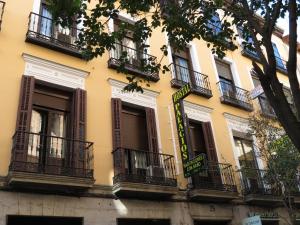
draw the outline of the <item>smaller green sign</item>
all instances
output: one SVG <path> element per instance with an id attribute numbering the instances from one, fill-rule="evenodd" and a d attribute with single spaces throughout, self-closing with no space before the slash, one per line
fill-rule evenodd
<path id="1" fill-rule="evenodd" d="M 198 155 L 184 164 L 183 163 L 184 171 L 186 172 L 185 176 L 188 177 L 194 174 L 202 172 L 205 172 L 206 168 L 207 170 L 207 166 L 206 155 L 203 153 Z"/>

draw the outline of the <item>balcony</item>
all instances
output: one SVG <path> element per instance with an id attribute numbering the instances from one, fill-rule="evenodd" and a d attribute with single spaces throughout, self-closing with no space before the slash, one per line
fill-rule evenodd
<path id="1" fill-rule="evenodd" d="M 176 88 L 180 88 L 186 84 L 189 82 L 192 88 L 192 91 L 194 94 L 202 96 L 208 98 L 212 97 L 212 92 L 211 90 L 209 81 L 208 76 L 198 72 L 191 70 L 187 68 L 173 63 L 169 66 L 171 66 L 171 70 L 174 78 L 171 81 L 171 87 Z"/>
<path id="2" fill-rule="evenodd" d="M 243 89 L 235 86 L 232 83 L 224 81 L 220 81 L 216 84 L 220 87 L 219 88 L 221 95 L 220 100 L 222 103 L 237 107 L 243 109 L 247 111 L 253 111 L 253 107 L 250 96 L 249 95 L 249 91 Z"/>
<path id="3" fill-rule="evenodd" d="M 1 31 L 1 27 L 3 15 L 4 12 L 5 2 L 4 2 L 0 0 L 0 29 Z"/>
<path id="4" fill-rule="evenodd" d="M 260 59 L 258 55 L 255 50 L 251 50 L 244 47 L 243 46 L 242 55 L 248 58 L 257 62 L 260 62 Z M 281 58 L 275 56 L 276 62 L 276 69 L 280 72 L 284 74 L 287 74 L 287 70 L 286 68 L 287 62 Z"/>
<path id="5" fill-rule="evenodd" d="M 171 196 L 177 192 L 177 183 L 175 169 L 174 157 L 171 155 L 123 148 L 117 148 L 113 153 L 114 166 L 113 193 L 118 197 L 130 197 L 158 199 Z"/>
<path id="6" fill-rule="evenodd" d="M 26 34 L 26 42 L 36 44 L 54 50 L 62 52 L 66 54 L 81 58 L 82 56 L 80 49 L 77 45 L 76 42 L 78 38 L 80 31 L 76 26 L 76 22 L 74 26 L 68 28 L 64 28 L 59 25 L 56 25 L 54 21 L 50 18 L 45 17 L 41 15 L 31 12 L 29 16 L 28 30 Z"/>
<path id="7" fill-rule="evenodd" d="M 277 187 L 268 180 L 266 176 L 267 172 L 266 170 L 262 170 L 250 168 L 244 168 L 240 170 L 244 198 L 245 202 L 251 204 L 276 207 L 281 201 L 281 188 Z"/>
<path id="8" fill-rule="evenodd" d="M 114 69 L 118 69 L 122 68 L 123 69 L 130 74 L 138 76 L 149 80 L 155 82 L 159 81 L 159 75 L 158 71 L 152 68 L 153 64 L 156 63 L 156 57 L 148 54 L 144 51 L 142 51 L 117 43 L 116 42 L 113 50 L 111 48 L 108 63 L 108 67 Z"/>
<path id="9" fill-rule="evenodd" d="M 50 187 L 56 190 L 74 189 L 76 190 L 90 188 L 94 184 L 93 171 L 93 143 L 77 140 L 45 135 L 36 133 L 24 132 L 17 131 L 13 137 L 13 141 L 11 161 L 9 168 L 8 181 L 9 185 L 17 187 L 38 189 L 39 188 L 48 190 Z"/>
<path id="10" fill-rule="evenodd" d="M 278 57 L 275 56 L 276 62 L 276 66 L 277 70 L 281 72 L 282 73 L 287 74 L 287 66 L 286 68 L 287 64 L 287 61 L 283 60 L 282 58 Z"/>
<path id="11" fill-rule="evenodd" d="M 229 164 L 225 164 L 213 162 L 208 162 L 207 167 L 203 171 L 196 175 L 192 176 L 192 180 L 193 188 L 189 191 L 189 195 L 190 199 L 194 201 L 221 202 L 227 202 L 237 198 L 238 197 L 237 188 L 235 184 L 234 176 L 232 166 Z"/>

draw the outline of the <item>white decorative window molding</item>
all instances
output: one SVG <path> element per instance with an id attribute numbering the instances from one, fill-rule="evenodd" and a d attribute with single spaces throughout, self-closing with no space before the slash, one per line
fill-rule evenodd
<path id="1" fill-rule="evenodd" d="M 41 0 L 34 0 L 33 5 L 32 12 L 33 12 L 37 14 L 41 13 L 40 12 L 41 2 Z"/>
<path id="2" fill-rule="evenodd" d="M 190 120 L 191 119 L 198 121 L 205 122 L 211 122 L 211 115 L 210 115 L 213 110 L 212 108 L 207 108 L 209 107 L 199 105 L 186 101 L 184 101 L 184 110 Z"/>
<path id="3" fill-rule="evenodd" d="M 112 87 L 112 98 L 119 98 L 123 101 L 133 104 L 138 105 L 145 107 L 149 107 L 154 109 L 158 108 L 157 107 L 156 99 L 159 94 L 159 92 L 154 91 L 146 89 L 144 89 L 144 93 L 136 92 L 124 92 L 123 89 L 127 84 L 128 83 L 123 82 L 110 78 L 109 77 L 108 81 Z"/>
<path id="4" fill-rule="evenodd" d="M 85 79 L 89 74 L 89 72 L 67 66 L 47 60 L 24 53 L 22 55 L 25 62 L 25 68 L 24 75 L 33 76 L 37 79 L 45 81 L 51 83 L 68 87 L 76 89 L 77 88 L 85 89 Z"/>
<path id="5" fill-rule="evenodd" d="M 234 115 L 227 113 L 223 113 L 223 114 L 226 119 L 228 126 L 231 130 L 235 130 L 246 134 L 249 132 L 248 119 Z"/>
<path id="6" fill-rule="evenodd" d="M 123 90 L 127 83 L 123 82 L 110 78 L 109 77 L 108 81 L 111 86 L 112 90 L 112 98 L 119 98 L 124 102 L 130 103 L 136 105 L 153 108 L 155 110 L 156 122 L 158 138 L 159 148 L 161 153 L 161 139 L 159 125 L 157 106 L 157 102 L 156 100 L 157 96 L 161 93 L 147 89 L 144 88 L 144 92 L 143 93 L 137 92 L 124 92 Z"/>

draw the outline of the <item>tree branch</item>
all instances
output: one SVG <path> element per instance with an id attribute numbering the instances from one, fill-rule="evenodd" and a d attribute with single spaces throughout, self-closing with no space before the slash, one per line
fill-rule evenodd
<path id="1" fill-rule="evenodd" d="M 300 99 L 299 82 L 297 76 L 296 69 L 297 71 L 297 5 L 296 0 L 290 0 L 288 5 L 289 17 L 289 56 L 287 66 L 288 75 L 290 86 L 297 112 L 300 113 Z"/>

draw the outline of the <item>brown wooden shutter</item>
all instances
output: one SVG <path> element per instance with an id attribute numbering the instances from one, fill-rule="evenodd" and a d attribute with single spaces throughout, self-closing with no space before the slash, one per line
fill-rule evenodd
<path id="1" fill-rule="evenodd" d="M 113 151 L 119 148 L 123 147 L 122 144 L 122 135 L 121 131 L 122 123 L 122 103 L 121 99 L 117 98 L 113 98 L 111 99 L 112 113 L 112 131 L 113 147 Z"/>
<path id="2" fill-rule="evenodd" d="M 30 132 L 30 126 L 32 110 L 32 105 L 33 95 L 35 83 L 35 78 L 31 76 L 22 76 L 20 92 L 18 109 L 16 127 L 16 137 L 15 141 L 14 155 L 13 156 L 15 161 L 25 162 L 26 161 L 27 153 L 27 147 L 29 135 L 29 134 L 25 132 Z"/>
<path id="3" fill-rule="evenodd" d="M 147 108 L 145 109 L 146 113 L 147 128 L 148 138 L 149 151 L 156 153 L 160 152 L 159 151 L 158 146 L 157 132 L 155 116 L 155 110 L 151 108 Z"/>
<path id="4" fill-rule="evenodd" d="M 121 99 L 117 98 L 112 98 L 111 100 L 112 116 L 112 130 L 113 150 L 114 170 L 115 177 L 119 174 L 125 173 L 126 170 L 125 165 L 125 159 L 126 161 L 125 155 L 129 154 L 123 149 L 122 136 L 122 103 Z"/>
<path id="5" fill-rule="evenodd" d="M 205 180 L 215 188 L 219 188 L 223 186 L 222 183 L 221 174 L 222 172 L 220 167 L 219 166 L 217 154 L 213 136 L 212 129 L 210 122 L 203 122 L 202 125 L 203 133 L 207 152 L 208 164 L 208 168 L 209 168 L 208 172 L 209 176 L 202 180 Z"/>
<path id="6" fill-rule="evenodd" d="M 85 165 L 86 145 L 85 147 L 86 129 L 86 91 L 81 89 L 76 89 L 74 95 L 73 121 L 73 139 L 74 139 L 72 155 L 73 160 L 72 165 L 76 168 L 75 172 L 78 176 L 79 175 L 84 172 Z"/>
<path id="7" fill-rule="evenodd" d="M 210 122 L 204 122 L 203 121 L 202 126 L 204 137 L 205 143 L 208 159 L 209 161 L 218 162 L 218 158 L 217 156 L 216 149 L 213 136 L 212 129 Z"/>

